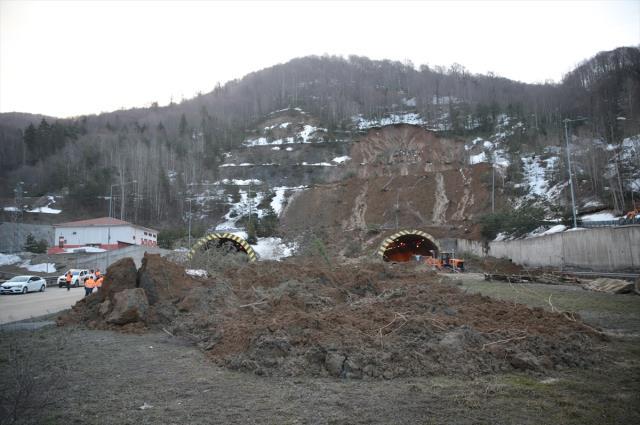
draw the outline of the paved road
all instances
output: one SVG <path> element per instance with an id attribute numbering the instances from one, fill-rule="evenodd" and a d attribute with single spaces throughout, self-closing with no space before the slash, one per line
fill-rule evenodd
<path id="1" fill-rule="evenodd" d="M 47 288 L 44 293 L 34 292 L 24 295 L 0 295 L 0 324 L 12 322 L 53 313 L 70 308 L 78 300 L 84 296 L 84 287 L 73 288 L 69 291 L 53 286 Z"/>

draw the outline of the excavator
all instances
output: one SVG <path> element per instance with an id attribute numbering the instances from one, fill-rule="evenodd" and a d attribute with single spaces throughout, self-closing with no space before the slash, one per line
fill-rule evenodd
<path id="1" fill-rule="evenodd" d="M 433 250 L 431 250 L 431 256 L 426 256 L 425 263 L 440 271 L 444 271 L 447 270 L 453 272 L 464 272 L 464 260 L 459 258 L 455 258 L 454 252 L 441 252 L 438 254 Z"/>

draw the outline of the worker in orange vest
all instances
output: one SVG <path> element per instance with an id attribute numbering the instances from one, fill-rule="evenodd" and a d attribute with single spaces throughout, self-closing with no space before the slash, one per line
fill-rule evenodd
<path id="1" fill-rule="evenodd" d="M 95 274 L 96 281 L 101 278 L 101 273 L 99 269 L 96 269 Z"/>
<path id="2" fill-rule="evenodd" d="M 84 285 L 85 287 L 85 297 L 89 295 L 93 292 L 93 290 L 96 285 L 96 283 L 92 277 L 91 276 L 86 280 L 85 281 Z"/>
<path id="3" fill-rule="evenodd" d="M 72 275 L 70 271 L 68 271 L 65 277 L 66 283 L 66 287 L 68 291 L 70 290 L 72 278 Z"/>
<path id="4" fill-rule="evenodd" d="M 104 278 L 103 276 L 99 276 L 95 281 L 97 290 L 100 290 L 101 287 L 103 282 Z"/>

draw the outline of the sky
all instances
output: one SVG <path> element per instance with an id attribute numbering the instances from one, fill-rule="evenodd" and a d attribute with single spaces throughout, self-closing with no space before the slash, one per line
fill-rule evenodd
<path id="1" fill-rule="evenodd" d="M 216 85 L 294 58 L 309 55 L 356 55 L 421 64 L 449 66 L 457 62 L 473 73 L 491 73 L 529 83 L 561 80 L 563 74 L 600 51 L 640 44 L 640 0 L 507 2 L 459 1 L 440 2 L 328 1 L 230 2 L 114 1 L 34 1 L 0 0 L 0 112 L 18 111 L 65 117 L 99 113 L 125 108 L 149 106 L 154 101 L 161 105 L 211 91 Z"/>

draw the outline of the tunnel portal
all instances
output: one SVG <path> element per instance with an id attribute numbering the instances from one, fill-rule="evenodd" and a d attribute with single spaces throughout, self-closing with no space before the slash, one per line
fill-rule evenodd
<path id="1" fill-rule="evenodd" d="M 424 232 L 415 230 L 399 232 L 385 239 L 378 252 L 384 261 L 399 262 L 406 262 L 414 260 L 415 256 L 419 255 L 424 257 L 439 253 L 440 248 L 435 238 Z"/>

